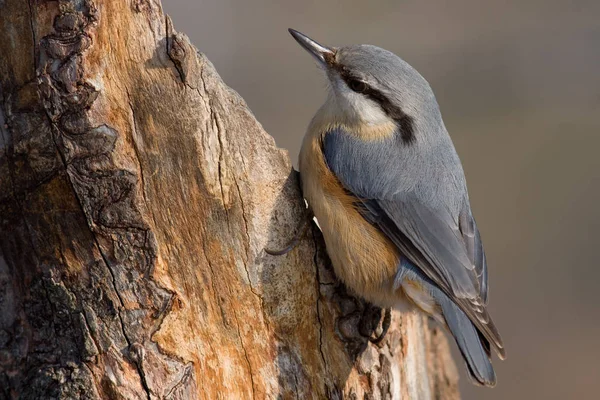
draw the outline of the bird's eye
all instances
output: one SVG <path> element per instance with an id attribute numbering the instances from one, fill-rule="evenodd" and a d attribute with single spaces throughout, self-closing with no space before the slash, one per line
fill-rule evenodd
<path id="1" fill-rule="evenodd" d="M 362 93 L 366 91 L 368 87 L 367 84 L 361 81 L 357 80 L 351 80 L 348 85 L 351 89 L 352 90 L 359 93 Z"/>

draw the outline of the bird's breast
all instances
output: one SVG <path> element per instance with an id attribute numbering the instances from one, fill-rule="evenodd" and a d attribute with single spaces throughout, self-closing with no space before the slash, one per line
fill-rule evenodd
<path id="1" fill-rule="evenodd" d="M 346 285 L 362 297 L 379 306 L 386 307 L 397 305 L 399 298 L 393 287 L 393 281 L 398 269 L 400 256 L 395 246 L 386 236 L 362 217 L 354 206 L 358 200 L 344 189 L 337 178 L 326 165 L 321 146 L 321 134 L 309 132 L 305 138 L 301 150 L 299 164 L 304 196 L 313 210 L 323 233 L 329 255 L 336 274 Z"/>

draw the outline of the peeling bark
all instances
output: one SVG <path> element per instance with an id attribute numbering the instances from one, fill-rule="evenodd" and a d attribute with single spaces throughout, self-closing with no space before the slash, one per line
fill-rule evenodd
<path id="1" fill-rule="evenodd" d="M 366 339 L 377 330 L 382 311 L 348 294 L 332 273 L 319 230 L 315 226 L 295 250 L 283 257 L 268 257 L 262 248 L 279 246 L 289 239 L 303 214 L 303 201 L 287 153 L 277 148 L 236 93 L 225 86 L 208 60 L 192 46 L 186 36 L 176 32 L 156 0 L 132 0 L 127 2 L 79 0 L 42 1 L 0 0 L 0 220 L 0 399 L 27 398 L 146 399 L 283 398 L 458 399 L 457 376 L 444 336 L 419 315 L 394 313 L 387 339 L 375 346 Z"/>

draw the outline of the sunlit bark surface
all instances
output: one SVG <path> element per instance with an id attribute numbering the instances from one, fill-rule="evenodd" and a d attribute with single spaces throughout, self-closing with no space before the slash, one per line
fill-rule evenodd
<path id="1" fill-rule="evenodd" d="M 430 329 L 424 317 L 394 313 L 391 330 L 380 346 L 369 343 L 366 336 L 379 333 L 379 310 L 349 295 L 332 273 L 320 233 L 314 226 L 293 252 L 281 257 L 268 256 L 262 248 L 283 246 L 291 237 L 303 214 L 303 203 L 287 152 L 278 149 L 239 96 L 224 84 L 209 61 L 176 31 L 156 0 L 113 1 L 66 0 L 60 1 L 0 0 L 0 289 L 0 399 L 34 398 L 137 399 L 355 398 L 458 399 L 456 372 L 443 333 Z"/>

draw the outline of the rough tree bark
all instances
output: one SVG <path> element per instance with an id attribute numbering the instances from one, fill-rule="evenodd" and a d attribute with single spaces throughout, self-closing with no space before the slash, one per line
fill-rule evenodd
<path id="1" fill-rule="evenodd" d="M 0 333 L 0 398 L 123 399 L 367 398 L 458 399 L 457 376 L 444 336 L 420 316 L 393 314 L 393 325 L 385 341 L 376 347 L 365 338 L 376 329 L 381 311 L 349 295 L 331 272 L 320 233 L 315 226 L 297 249 L 283 257 L 270 257 L 261 249 L 280 246 L 289 240 L 302 215 L 303 203 L 287 153 L 277 148 L 237 94 L 223 84 L 210 62 L 181 33 L 176 33 L 157 0 L 69 0 L 1 0 L 0 5 Z"/>

